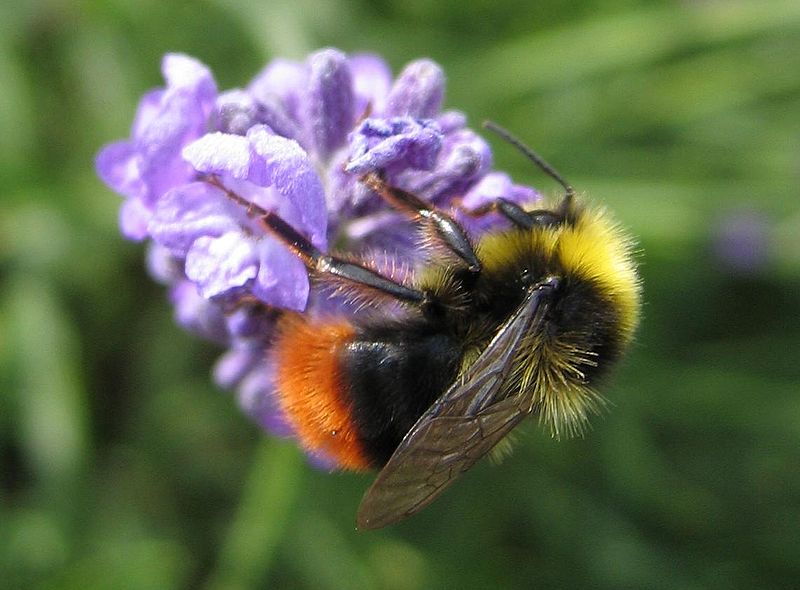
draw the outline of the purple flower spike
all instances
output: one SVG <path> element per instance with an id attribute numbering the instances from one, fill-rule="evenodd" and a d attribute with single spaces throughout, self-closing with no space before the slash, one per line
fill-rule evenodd
<path id="1" fill-rule="evenodd" d="M 474 219 L 460 213 L 461 208 L 477 208 L 500 197 L 525 205 L 540 198 L 533 189 L 513 184 L 506 175 L 492 171 L 492 154 L 486 142 L 469 128 L 463 112 L 441 111 L 445 81 L 443 70 L 431 60 L 412 61 L 394 81 L 388 65 L 375 55 L 348 56 L 334 49 L 322 49 L 302 61 L 275 60 L 243 88 L 219 93 L 210 71 L 196 59 L 175 54 L 165 56 L 162 67 L 166 87 L 146 92 L 139 105 L 129 139 L 108 145 L 97 155 L 96 168 L 102 180 L 125 198 L 120 213 L 121 231 L 127 238 L 150 241 L 148 267 L 151 274 L 168 287 L 178 324 L 227 348 L 215 368 L 215 380 L 224 388 L 235 389 L 242 409 L 262 428 L 279 435 L 292 434 L 277 397 L 271 350 L 277 327 L 287 310 L 306 313 L 311 319 L 336 315 L 352 320 L 357 306 L 345 296 L 311 286 L 303 261 L 258 217 L 268 214 L 277 216 L 310 242 L 301 248 L 326 253 L 329 244 L 336 244 L 344 256 L 367 257 L 370 264 L 401 283 L 412 279 L 414 268 L 425 256 L 417 245 L 411 223 L 359 180 L 365 173 L 377 172 L 390 183 L 454 215 L 474 237 L 505 222 L 496 214 Z"/>

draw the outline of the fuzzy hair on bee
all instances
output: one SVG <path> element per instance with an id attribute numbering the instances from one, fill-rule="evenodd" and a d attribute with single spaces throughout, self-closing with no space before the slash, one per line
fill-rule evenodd
<path id="1" fill-rule="evenodd" d="M 604 402 L 595 388 L 631 343 L 639 318 L 640 286 L 631 239 L 605 209 L 578 198 L 569 184 L 546 162 L 503 129 L 489 122 L 486 126 L 522 150 L 537 166 L 563 186 L 566 195 L 554 206 L 528 211 L 502 198 L 468 214 L 478 216 L 496 212 L 509 221 L 512 228 L 490 233 L 473 242 L 451 216 L 412 194 L 388 185 L 377 171 L 364 175 L 362 182 L 417 225 L 430 252 L 422 266 L 405 281 L 381 274 L 367 261 L 325 254 L 273 213 L 259 209 L 225 188 L 228 197 L 245 205 L 265 230 L 279 238 L 305 263 L 311 276 L 379 309 L 388 298 L 402 313 L 317 318 L 286 312 L 281 319 L 272 352 L 277 393 L 282 408 L 304 448 L 347 470 L 380 470 L 358 509 L 357 526 L 362 529 L 379 528 L 406 518 L 429 504 L 480 459 L 491 452 L 523 420 L 531 415 L 547 425 L 555 437 L 581 433 L 589 416 Z"/>

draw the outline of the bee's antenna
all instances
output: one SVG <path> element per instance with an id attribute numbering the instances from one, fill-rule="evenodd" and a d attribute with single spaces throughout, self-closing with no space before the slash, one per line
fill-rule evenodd
<path id="1" fill-rule="evenodd" d="M 574 189 L 557 171 L 535 152 L 507 130 L 493 122 L 488 120 L 483 122 L 483 127 L 495 133 L 519 150 L 544 172 L 559 183 L 566 190 L 565 200 L 570 201 L 574 194 Z"/>

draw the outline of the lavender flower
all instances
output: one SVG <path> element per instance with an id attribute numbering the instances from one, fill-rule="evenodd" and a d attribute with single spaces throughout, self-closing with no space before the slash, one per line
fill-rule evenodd
<path id="1" fill-rule="evenodd" d="M 229 192 L 279 216 L 323 251 L 333 242 L 354 253 L 381 250 L 389 267 L 418 262 L 409 222 L 391 210 L 358 180 L 365 172 L 380 171 L 391 183 L 452 212 L 476 235 L 501 221 L 491 216 L 475 221 L 452 209 L 456 200 L 473 209 L 500 196 L 524 204 L 539 198 L 534 190 L 513 184 L 505 174 L 491 171 L 493 157 L 485 141 L 466 126 L 464 114 L 443 110 L 444 74 L 438 65 L 426 59 L 410 63 L 394 80 L 382 59 L 369 55 L 349 56 L 329 48 L 311 55 L 304 63 L 276 59 L 245 88 L 219 93 L 209 69 L 190 56 L 167 54 L 161 66 L 167 86 L 145 93 L 135 118 L 130 139 L 108 145 L 97 156 L 97 171 L 102 180 L 125 198 L 120 215 L 121 232 L 129 239 L 151 241 L 148 268 L 156 279 L 168 285 L 179 323 L 200 335 L 222 343 L 228 349 L 216 365 L 215 378 L 223 387 L 237 389 L 241 405 L 260 425 L 279 435 L 290 433 L 275 402 L 269 352 L 274 323 L 281 310 L 331 311 L 336 304 L 323 293 L 313 293 L 302 262 L 249 216 L 247 208 L 229 198 Z"/>

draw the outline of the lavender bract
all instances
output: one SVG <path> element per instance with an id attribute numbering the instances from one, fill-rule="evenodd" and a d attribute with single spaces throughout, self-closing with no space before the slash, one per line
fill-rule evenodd
<path id="1" fill-rule="evenodd" d="M 276 319 L 282 310 L 316 312 L 342 309 L 323 292 L 312 292 L 303 263 L 226 195 L 227 189 L 259 207 L 277 214 L 324 252 L 334 243 L 357 255 L 380 252 L 387 268 L 413 266 L 420 258 L 410 223 L 359 182 L 360 175 L 379 170 L 390 183 L 452 212 L 475 236 L 501 222 L 492 214 L 475 221 L 453 207 L 456 201 L 471 209 L 501 197 L 524 204 L 540 198 L 533 189 L 513 184 L 507 175 L 492 171 L 492 153 L 485 141 L 468 127 L 463 113 L 442 110 L 445 78 L 440 66 L 429 60 L 412 61 L 394 80 L 384 60 L 372 55 L 348 56 L 334 49 L 323 49 L 302 62 L 274 60 L 245 88 L 219 92 L 209 69 L 191 57 L 169 53 L 162 62 L 166 87 L 147 92 L 140 103 L 129 139 L 106 146 L 97 156 L 97 173 L 106 184 L 125 197 L 120 216 L 121 232 L 129 239 L 151 241 L 148 267 L 154 278 L 168 285 L 179 324 L 228 348 L 215 367 L 215 380 L 223 387 L 236 389 L 241 405 L 260 425 L 278 435 L 291 434 L 274 399 L 269 344 Z"/>

